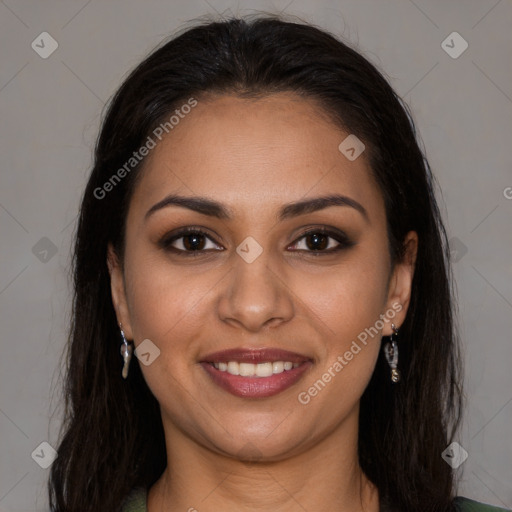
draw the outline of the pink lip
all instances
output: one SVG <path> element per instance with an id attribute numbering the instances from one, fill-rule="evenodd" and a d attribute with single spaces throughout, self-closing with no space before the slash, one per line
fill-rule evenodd
<path id="1" fill-rule="evenodd" d="M 287 389 L 297 382 L 302 376 L 313 364 L 312 360 L 305 356 L 280 349 L 260 349 L 256 350 L 238 349 L 232 349 L 211 354 L 203 358 L 200 364 L 218 386 L 236 396 L 244 398 L 263 398 L 273 396 Z M 264 362 L 287 361 L 300 364 L 299 366 L 268 377 L 245 377 L 233 375 L 215 368 L 211 363 L 216 362 L 230 362 L 228 361 L 249 362 L 255 364 Z"/>

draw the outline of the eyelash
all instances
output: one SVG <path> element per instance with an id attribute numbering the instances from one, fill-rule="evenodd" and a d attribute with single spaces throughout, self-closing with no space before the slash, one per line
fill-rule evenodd
<path id="1" fill-rule="evenodd" d="M 309 235 L 316 234 L 322 234 L 337 241 L 339 245 L 333 249 L 315 250 L 308 250 L 298 249 L 314 256 L 329 255 L 350 247 L 356 245 L 343 232 L 322 227 L 311 229 L 301 234 L 291 245 L 297 245 L 298 242 Z M 200 228 L 192 227 L 188 227 L 179 230 L 171 236 L 167 235 L 160 240 L 159 244 L 164 250 L 172 252 L 180 256 L 189 257 L 197 257 L 211 250 L 194 250 L 194 251 L 178 249 L 170 245 L 175 241 L 188 235 L 195 234 L 204 236 L 217 245 L 215 241 L 211 238 L 209 234 Z"/>

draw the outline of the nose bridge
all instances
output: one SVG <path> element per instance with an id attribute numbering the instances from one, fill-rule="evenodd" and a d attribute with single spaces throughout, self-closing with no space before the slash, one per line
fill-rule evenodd
<path id="1" fill-rule="evenodd" d="M 247 330 L 256 331 L 272 320 L 288 321 L 293 313 L 293 303 L 288 290 L 272 261 L 271 251 L 261 249 L 259 255 L 253 259 L 255 253 L 257 249 L 252 240 L 246 240 L 239 245 L 234 260 L 234 268 L 230 273 L 228 289 L 224 293 L 219 305 L 219 314 L 222 320 L 242 324 Z"/>

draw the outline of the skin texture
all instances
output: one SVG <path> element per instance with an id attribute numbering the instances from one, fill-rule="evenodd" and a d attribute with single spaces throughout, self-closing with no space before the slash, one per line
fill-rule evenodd
<path id="1" fill-rule="evenodd" d="M 378 494 L 357 465 L 358 402 L 371 377 L 380 349 L 381 336 L 391 334 L 391 319 L 360 351 L 306 405 L 298 402 L 298 393 L 306 391 L 348 350 L 357 336 L 393 307 L 401 307 L 392 320 L 397 327 L 403 323 L 408 306 L 417 247 L 417 233 L 408 233 L 406 259 L 391 270 L 383 199 L 369 171 L 364 155 L 350 162 L 337 148 L 347 135 L 327 119 L 315 102 L 285 92 L 254 100 L 225 95 L 199 99 L 198 105 L 151 151 L 131 201 L 127 218 L 125 259 L 122 266 L 110 246 L 108 258 L 114 306 L 127 338 L 137 345 L 148 337 L 160 349 L 160 356 L 149 366 L 141 365 L 145 380 L 161 406 L 169 465 L 149 493 L 148 510 L 249 511 L 378 511 Z M 296 384 L 272 398 L 254 399 L 235 397 L 217 386 L 199 364 L 202 355 L 234 347 L 255 348 L 276 347 L 304 354 L 315 362 Z M 231 209 L 233 220 L 218 219 L 177 206 L 163 207 L 144 220 L 146 212 L 170 193 L 211 198 Z M 334 206 L 278 222 L 277 213 L 285 204 L 334 193 L 345 195 L 359 202 L 367 211 L 368 219 L 351 206 Z M 208 233 L 199 256 L 180 256 L 157 245 L 164 235 L 186 226 L 200 227 Z M 302 236 L 308 229 L 329 226 L 345 232 L 354 245 L 335 253 L 315 255 L 313 242 Z M 248 264 L 235 250 L 250 235 L 263 249 L 261 256 Z M 333 238 L 327 238 L 323 252 L 340 244 Z M 179 238 L 171 245 L 185 251 L 187 240 Z"/>

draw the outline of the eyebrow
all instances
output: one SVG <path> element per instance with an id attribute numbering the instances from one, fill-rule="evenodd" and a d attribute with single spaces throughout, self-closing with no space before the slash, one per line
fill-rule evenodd
<path id="1" fill-rule="evenodd" d="M 232 220 L 234 216 L 232 210 L 218 202 L 205 197 L 195 196 L 188 197 L 171 194 L 152 206 L 145 214 L 144 220 L 146 220 L 154 213 L 159 210 L 169 206 L 178 206 L 192 210 L 201 214 L 227 220 Z M 329 195 L 287 204 L 283 206 L 278 215 L 279 222 L 280 221 L 321 210 L 333 206 L 341 206 L 350 207 L 356 210 L 369 222 L 368 214 L 365 208 L 357 201 L 349 197 L 336 194 Z"/>

